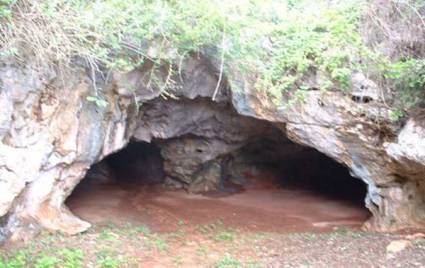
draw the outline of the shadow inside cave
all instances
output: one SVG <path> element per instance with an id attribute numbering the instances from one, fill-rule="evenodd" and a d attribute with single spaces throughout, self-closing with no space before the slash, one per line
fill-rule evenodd
<path id="1" fill-rule="evenodd" d="M 171 191 L 164 188 L 163 183 L 166 176 L 164 170 L 160 147 L 154 143 L 132 142 L 124 149 L 95 164 L 67 201 L 68 207 L 78 216 L 94 224 L 147 224 L 153 229 L 159 231 L 172 231 L 182 227 L 177 223 L 183 221 L 195 225 L 208 223 L 219 219 L 229 226 L 248 231 L 277 232 L 321 231 L 342 227 L 358 228 L 370 215 L 364 205 L 366 190 L 365 184 L 361 180 L 351 177 L 347 168 L 315 150 L 291 143 L 281 143 L 265 138 L 251 142 L 233 153 L 230 169 L 226 182 L 244 189 L 234 194 L 222 194 L 218 191 L 206 193 L 202 195 L 190 194 L 183 189 Z"/>

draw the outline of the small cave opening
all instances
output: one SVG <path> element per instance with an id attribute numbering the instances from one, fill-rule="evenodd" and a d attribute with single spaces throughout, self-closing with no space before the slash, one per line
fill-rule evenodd
<path id="1" fill-rule="evenodd" d="M 88 170 L 84 179 L 80 182 L 66 201 L 67 206 L 77 215 L 83 219 L 95 224 L 136 222 L 138 221 L 137 214 L 133 210 L 133 197 L 145 191 L 152 191 L 164 182 L 165 175 L 163 168 L 163 162 L 159 147 L 154 143 L 131 141 L 125 148 L 106 157 L 101 161 L 95 164 Z"/>
<path id="2" fill-rule="evenodd" d="M 370 214 L 364 206 L 364 199 L 367 192 L 366 185 L 360 180 L 352 177 L 346 167 L 314 149 L 296 144 L 285 138 L 262 137 L 254 140 L 235 150 L 218 157 L 209 165 L 220 169 L 218 179 L 203 163 L 201 172 L 207 171 L 201 176 L 204 180 L 191 183 L 167 176 L 167 163 L 161 152 L 166 141 L 156 139 L 151 143 L 131 141 L 124 149 L 109 156 L 93 166 L 68 199 L 67 205 L 73 213 L 85 220 L 97 225 L 108 224 L 145 224 L 157 231 L 173 231 L 180 228 L 182 222 L 189 226 L 212 223 L 218 220 L 232 227 L 249 231 L 277 232 L 326 231 L 341 227 L 358 228 L 369 218 Z M 192 152 L 201 155 L 205 154 L 206 147 L 193 146 Z M 201 190 L 207 180 L 216 187 Z M 185 161 L 185 159 L 174 159 L 174 161 Z M 195 183 L 201 183 L 200 189 Z M 173 142 L 180 140 L 176 137 Z"/>

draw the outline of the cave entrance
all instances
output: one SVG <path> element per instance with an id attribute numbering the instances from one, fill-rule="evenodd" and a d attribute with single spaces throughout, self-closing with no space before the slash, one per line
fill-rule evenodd
<path id="1" fill-rule="evenodd" d="M 102 162 L 94 165 L 67 201 L 69 208 L 78 216 L 94 224 L 146 224 L 156 231 L 173 231 L 182 228 L 181 224 L 196 226 L 218 221 L 235 228 L 252 231 L 272 232 L 324 231 L 342 227 L 358 228 L 370 216 L 364 205 L 366 188 L 363 182 L 350 176 L 348 169 L 316 150 L 295 144 L 286 139 L 282 140 L 263 138 L 251 142 L 217 162 L 221 163 L 225 159 L 227 171 L 218 191 L 211 190 L 197 194 L 188 193 L 190 186 L 178 181 L 174 184 L 180 186 L 170 190 L 170 183 L 164 172 L 164 160 L 161 156 L 161 143 L 132 142 L 123 150 L 105 158 Z"/>
<path id="2" fill-rule="evenodd" d="M 367 193 L 367 188 L 365 182 L 351 176 L 348 168 L 315 149 L 295 144 L 284 138 L 278 139 L 262 138 L 245 146 L 236 153 L 237 157 L 235 167 L 237 173 L 238 169 L 248 171 L 249 176 L 256 178 L 263 183 L 268 183 L 283 190 L 309 192 L 322 198 L 345 203 L 351 206 L 363 207 L 365 197 Z M 243 177 L 243 175 L 236 174 L 235 176 Z M 253 170 L 250 175 L 250 169 Z"/>
<path id="3" fill-rule="evenodd" d="M 134 203 L 138 195 L 143 195 L 144 192 L 152 192 L 162 184 L 164 180 L 163 164 L 160 152 L 160 148 L 153 143 L 131 141 L 125 148 L 115 153 L 108 156 L 100 162 L 93 165 L 87 172 L 85 177 L 77 186 L 66 202 L 67 206 L 78 216 L 91 223 L 97 224 L 139 222 L 137 210 L 139 204 Z"/>

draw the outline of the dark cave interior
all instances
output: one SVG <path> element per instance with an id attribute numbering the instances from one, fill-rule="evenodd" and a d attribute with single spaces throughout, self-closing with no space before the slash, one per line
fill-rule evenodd
<path id="1" fill-rule="evenodd" d="M 290 190 L 299 190 L 313 192 L 330 199 L 334 199 L 352 203 L 354 205 L 363 206 L 366 193 L 366 185 L 360 180 L 351 176 L 349 171 L 346 167 L 314 149 L 292 144 L 280 144 L 274 140 L 263 138 L 250 143 L 233 153 L 230 168 L 238 171 L 230 171 L 226 178 L 219 178 L 241 186 L 249 185 L 250 178 L 261 179 L 261 174 L 272 174 L 272 183 L 274 187 Z M 163 161 L 160 148 L 155 142 L 151 143 L 132 141 L 123 149 L 107 157 L 89 170 L 85 178 L 75 190 L 78 192 L 80 187 L 86 188 L 99 183 L 112 183 L 118 185 L 139 185 L 148 186 L 159 185 L 163 183 L 166 175 L 163 169 Z M 258 175 L 252 175 L 254 169 Z M 219 187 L 218 191 L 223 190 Z"/>

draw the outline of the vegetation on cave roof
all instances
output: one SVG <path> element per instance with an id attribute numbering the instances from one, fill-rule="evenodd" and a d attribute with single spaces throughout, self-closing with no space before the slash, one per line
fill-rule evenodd
<path id="1" fill-rule="evenodd" d="M 416 105 L 424 99 L 425 83 L 425 63 L 423 58 L 413 54 L 395 60 L 365 42 L 361 26 L 362 22 L 367 16 L 369 1 L 361 0 L 241 0 L 234 1 L 213 0 L 55 0 L 0 0 L 0 15 L 2 21 L 0 31 L 0 46 L 2 55 L 23 58 L 27 55 L 33 55 L 41 62 L 70 67 L 73 58 L 83 59 L 95 72 L 100 66 L 113 69 L 131 70 L 151 60 L 157 66 L 171 61 L 174 67 L 169 70 L 177 73 L 183 58 L 194 53 L 208 53 L 221 67 L 219 71 L 225 73 L 230 82 L 242 78 L 248 80 L 254 88 L 266 91 L 278 104 L 285 95 L 302 97 L 304 92 L 311 89 L 312 85 L 306 82 L 309 75 L 314 74 L 320 77 L 319 86 L 321 90 L 333 89 L 350 90 L 352 73 L 360 71 L 383 82 L 383 87 L 389 87 L 395 92 L 401 93 L 404 107 Z M 387 0 L 397 7 L 406 23 L 424 22 L 425 4 L 418 0 Z M 379 21 L 383 30 L 385 22 Z"/>

